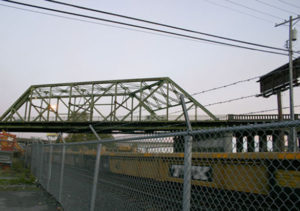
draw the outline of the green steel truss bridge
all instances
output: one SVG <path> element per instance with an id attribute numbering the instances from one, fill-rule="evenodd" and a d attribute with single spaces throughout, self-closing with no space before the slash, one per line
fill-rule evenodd
<path id="1" fill-rule="evenodd" d="M 221 120 L 214 115 L 172 80 L 167 78 L 150 78 L 119 80 L 85 82 L 38 85 L 34 85 L 28 88 L 24 93 L 0 118 L 0 129 L 16 132 L 90 132 L 89 125 L 92 124 L 95 129 L 100 133 L 109 133 L 128 132 L 132 133 L 147 132 L 170 130 L 178 130 L 186 128 L 179 95 L 183 93 L 190 119 L 193 127 L 198 127 L 225 126 L 252 121 L 258 122 L 259 118 L 251 118 L 254 116 L 237 116 L 229 115 Z M 277 115 L 270 116 L 267 118 L 263 117 L 264 121 L 277 120 Z"/>

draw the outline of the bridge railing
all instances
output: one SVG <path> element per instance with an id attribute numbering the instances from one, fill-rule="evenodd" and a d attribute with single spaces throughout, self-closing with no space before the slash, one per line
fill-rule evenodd
<path id="1" fill-rule="evenodd" d="M 34 144 L 27 147 L 26 154 L 26 161 L 42 186 L 62 204 L 65 210 L 224 210 L 298 210 L 300 203 L 300 163 L 299 142 L 300 120 L 289 121 L 196 131 L 156 134 L 137 137 L 122 137 L 98 141 L 58 144 Z M 186 146 L 191 146 L 191 153 L 185 153 Z M 294 129 L 297 133 L 297 137 L 292 136 Z"/>
<path id="2" fill-rule="evenodd" d="M 228 120 L 231 121 L 262 121 L 277 120 L 278 122 L 279 118 L 279 115 L 275 114 L 265 114 L 251 115 L 247 115 L 241 114 L 243 115 L 237 115 L 229 114 L 228 116 Z M 282 116 L 282 120 L 289 120 L 291 119 L 289 114 L 283 114 Z M 294 117 L 295 121 L 296 120 L 300 119 L 300 114 L 295 114 Z"/>

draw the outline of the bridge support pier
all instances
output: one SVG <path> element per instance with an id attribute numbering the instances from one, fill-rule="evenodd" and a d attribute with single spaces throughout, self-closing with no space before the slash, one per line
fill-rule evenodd
<path id="1" fill-rule="evenodd" d="M 174 143 L 173 141 L 173 145 L 174 151 L 175 153 L 184 152 L 184 136 L 175 136 L 173 139 Z"/>
<path id="2" fill-rule="evenodd" d="M 267 152 L 267 136 L 266 134 L 263 134 L 259 135 L 259 152 Z"/>
<path id="3" fill-rule="evenodd" d="M 254 142 L 255 134 L 253 133 L 248 133 L 247 135 L 246 133 L 247 141 L 247 152 L 254 152 L 255 150 L 255 140 Z"/>
<path id="4" fill-rule="evenodd" d="M 273 151 L 276 152 L 280 152 L 284 151 L 284 135 L 282 131 L 281 130 L 278 130 L 274 131 L 274 132 L 272 136 L 273 146 Z"/>
<path id="5" fill-rule="evenodd" d="M 236 137 L 236 147 L 235 145 L 236 149 L 236 152 L 243 152 L 243 137 L 244 139 L 243 135 L 238 133 L 238 134 L 233 135 Z"/>

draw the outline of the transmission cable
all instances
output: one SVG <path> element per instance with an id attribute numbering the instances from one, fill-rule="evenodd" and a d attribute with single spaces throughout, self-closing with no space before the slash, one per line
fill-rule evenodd
<path id="1" fill-rule="evenodd" d="M 210 0 L 202 0 L 205 1 L 210 4 L 224 8 L 238 13 L 252 17 L 260 20 L 266 22 L 271 23 L 273 24 L 274 22 L 270 20 L 256 16 L 249 13 L 243 12 L 239 10 L 223 5 L 212 1 Z"/>
<path id="2" fill-rule="evenodd" d="M 238 6 L 241 7 L 248 9 L 261 14 L 269 16 L 275 18 L 283 20 L 284 19 L 278 16 L 273 15 L 269 13 L 268 13 L 255 9 L 251 7 L 249 7 L 243 4 L 235 2 L 231 0 L 224 0 L 230 3 Z"/>
<path id="3" fill-rule="evenodd" d="M 273 5 L 265 2 L 261 0 L 255 0 L 260 3 L 268 6 L 274 8 L 288 13 L 292 13 L 296 15 L 297 15 L 297 13 L 284 9 Z"/>
<path id="4" fill-rule="evenodd" d="M 155 35 L 159 36 L 175 38 L 176 39 L 192 41 L 197 42 L 202 42 L 204 41 L 195 40 L 182 37 L 168 35 L 166 34 L 157 33 L 149 31 L 140 30 L 132 28 L 130 28 L 119 26 L 101 23 L 99 22 L 92 21 L 76 18 L 69 17 L 60 15 L 56 15 L 51 13 L 42 12 L 34 10 L 27 9 L 13 6 L 2 4 L 0 4 L 0 6 L 6 7 L 23 11 L 50 16 L 60 18 L 65 19 L 82 22 L 86 23 L 95 24 L 103 26 L 111 27 L 121 29 L 138 32 Z M 222 44 L 209 43 L 207 44 L 216 45 L 220 45 Z M 298 53 L 300 53 L 299 51 Z"/>
<path id="5" fill-rule="evenodd" d="M 77 16 L 90 19 L 98 20 L 111 23 L 128 26 L 136 28 L 158 32 L 187 38 L 204 41 L 212 43 L 225 45 L 227 46 L 256 51 L 281 55 L 287 56 L 287 54 L 272 51 L 259 49 L 255 48 L 237 45 L 218 41 L 201 38 L 188 35 L 181 34 L 163 30 L 148 27 L 137 25 L 122 22 L 106 19 L 90 16 L 71 12 L 54 9 L 35 5 L 17 2 L 9 0 L 1 0 L 3 1 L 15 4 L 41 9 L 50 11 L 60 13 L 76 16 Z"/>
<path id="6" fill-rule="evenodd" d="M 212 37 L 229 41 L 241 43 L 249 45 L 252 45 L 260 47 L 272 49 L 277 50 L 286 51 L 288 50 L 280 48 L 269 46 L 263 45 L 245 41 L 239 40 L 211 34 L 197 31 L 180 27 L 170 25 L 162 23 L 155 22 L 143 19 L 127 16 L 119 14 L 95 9 L 67 3 L 62 2 L 53 0 L 46 0 L 46 1 L 62 5 L 76 8 L 89 11 L 100 13 L 113 16 L 119 17 L 132 20 L 146 23 L 156 25 L 187 32 L 199 34 Z"/>
<path id="7" fill-rule="evenodd" d="M 286 2 L 282 0 L 277 0 L 283 3 L 293 7 L 300 8 L 300 6 L 293 4 L 292 4 L 288 2 Z"/>

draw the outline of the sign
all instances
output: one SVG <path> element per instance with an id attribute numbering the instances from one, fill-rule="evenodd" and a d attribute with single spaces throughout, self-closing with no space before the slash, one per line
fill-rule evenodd
<path id="1" fill-rule="evenodd" d="M 263 76 L 261 76 L 258 82 L 260 82 L 260 91 L 262 96 L 267 97 L 268 97 L 280 91 L 283 91 L 289 88 L 289 63 L 286 64 Z M 299 57 L 293 61 L 293 86 L 297 86 L 300 85 L 298 80 L 296 79 L 300 77 L 300 57 Z"/>

